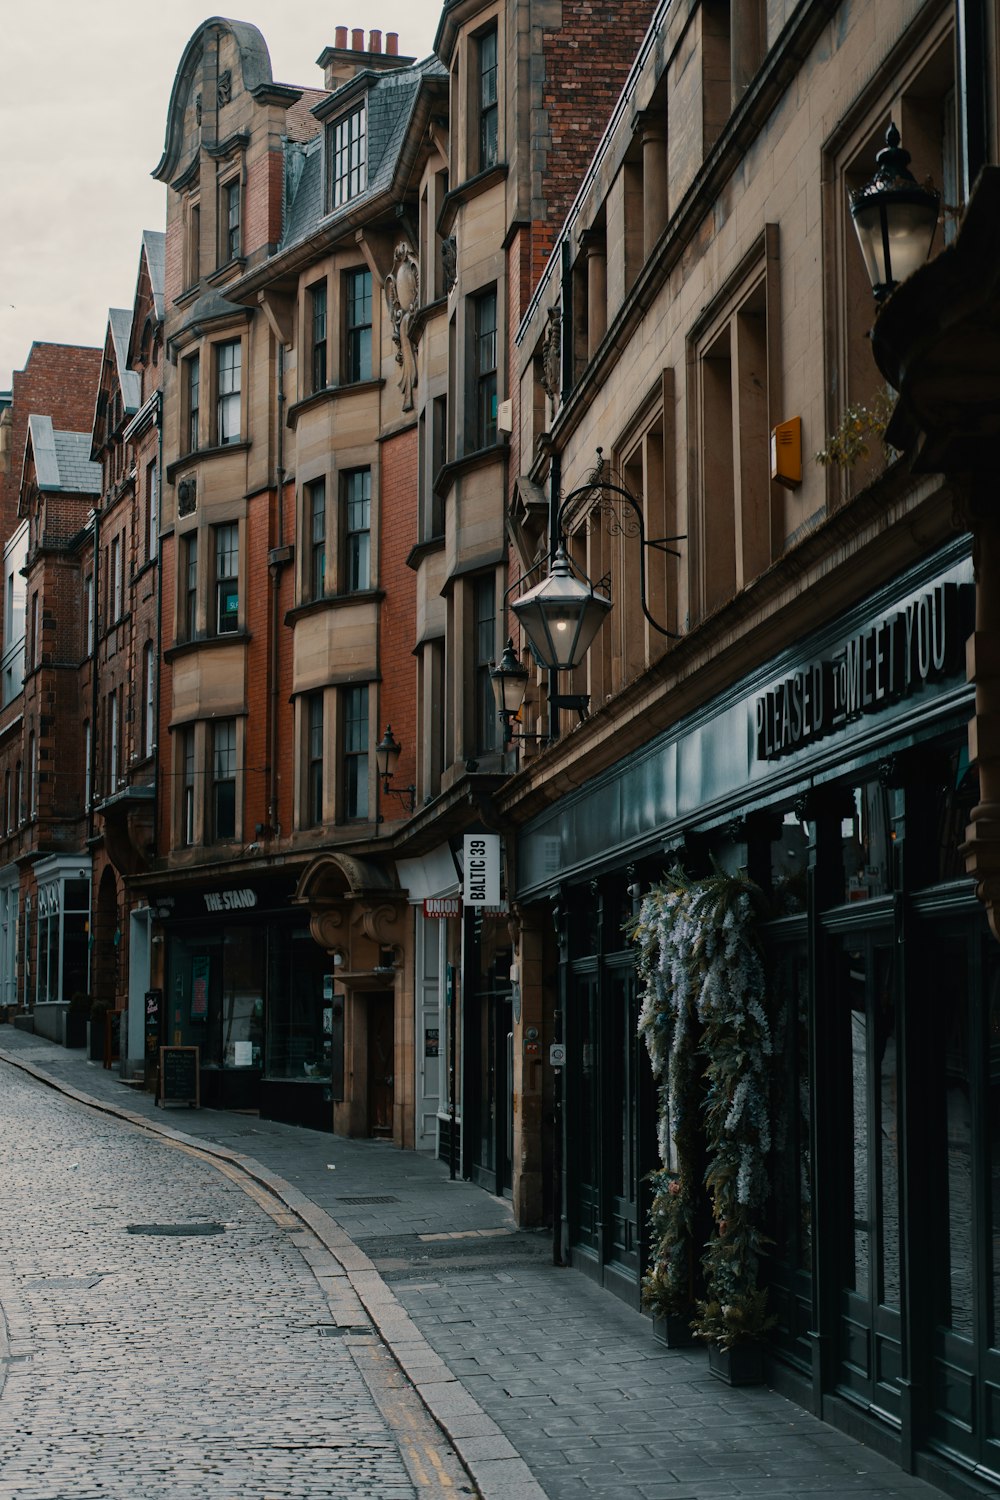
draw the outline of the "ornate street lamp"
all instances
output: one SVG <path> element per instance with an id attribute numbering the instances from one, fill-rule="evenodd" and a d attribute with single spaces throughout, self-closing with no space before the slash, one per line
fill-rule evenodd
<path id="1" fill-rule="evenodd" d="M 389 785 L 395 773 L 402 747 L 392 734 L 391 725 L 387 724 L 382 740 L 375 747 L 376 766 L 378 775 L 381 779 L 383 793 L 399 798 L 404 804 L 407 811 L 411 813 L 415 810 L 415 800 L 416 788 L 412 785 L 397 790 Z"/>
<path id="2" fill-rule="evenodd" d="M 885 138 L 885 147 L 877 154 L 875 174 L 866 185 L 850 193 L 850 209 L 875 298 L 880 302 L 928 259 L 938 218 L 940 198 L 938 191 L 919 185 L 909 170 L 910 154 L 900 146 L 900 132 L 891 120 Z"/>
<path id="3" fill-rule="evenodd" d="M 589 580 L 584 580 L 573 573 L 563 540 L 560 538 L 546 577 L 510 605 L 524 631 L 538 662 L 549 671 L 572 671 L 582 663 L 590 646 L 612 607 L 611 599 L 596 592 Z"/>
<path id="4" fill-rule="evenodd" d="M 516 737 L 511 725 L 520 711 L 524 699 L 528 678 L 528 670 L 519 660 L 515 652 L 512 639 L 509 637 L 499 662 L 491 668 L 490 675 L 497 703 L 498 711 L 504 730 L 504 743 L 508 744 Z M 522 734 L 516 738 L 526 738 Z"/>

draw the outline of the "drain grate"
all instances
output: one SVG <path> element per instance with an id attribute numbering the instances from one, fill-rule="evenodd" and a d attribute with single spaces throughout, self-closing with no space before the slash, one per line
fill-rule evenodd
<path id="1" fill-rule="evenodd" d="M 365 1334 L 369 1334 L 373 1331 L 371 1324 L 361 1324 L 359 1325 L 316 1325 L 316 1330 L 319 1336 L 324 1337 L 347 1336 L 355 1336 Z"/>
<path id="2" fill-rule="evenodd" d="M 335 1202 L 342 1205 L 360 1206 L 365 1205 L 374 1205 L 395 1204 L 401 1201 L 397 1197 L 386 1195 L 373 1195 L 369 1196 L 348 1196 L 335 1198 Z"/>
<path id="3" fill-rule="evenodd" d="M 125 1227 L 128 1234 L 152 1236 L 167 1236 L 180 1237 L 214 1235 L 224 1233 L 226 1228 L 218 1222 L 206 1221 L 207 1222 L 152 1224 L 132 1224 Z"/>

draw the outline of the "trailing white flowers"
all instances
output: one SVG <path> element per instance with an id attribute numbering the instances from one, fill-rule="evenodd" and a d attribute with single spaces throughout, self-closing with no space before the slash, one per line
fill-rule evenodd
<path id="1" fill-rule="evenodd" d="M 764 1205 L 769 1191 L 767 1159 L 772 1143 L 770 1104 L 773 1047 L 764 969 L 756 927 L 763 903 L 760 891 L 747 879 L 718 872 L 694 883 L 677 871 L 644 897 L 631 935 L 637 946 L 641 1002 L 639 1029 L 647 1047 L 660 1096 L 659 1144 L 661 1167 L 655 1175 L 651 1225 L 654 1237 L 654 1261 L 644 1281 L 645 1302 L 657 1313 L 694 1311 L 692 1229 L 706 1187 L 714 1229 L 701 1258 L 708 1296 L 697 1304 L 694 1331 L 724 1346 L 761 1335 L 774 1320 L 766 1318 L 766 1293 L 757 1288 Z M 699 1163 L 707 1161 L 702 1180 Z"/>

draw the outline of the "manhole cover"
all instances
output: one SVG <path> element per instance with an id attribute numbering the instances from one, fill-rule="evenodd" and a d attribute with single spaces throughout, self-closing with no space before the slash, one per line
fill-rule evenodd
<path id="1" fill-rule="evenodd" d="M 374 1196 L 358 1196 L 340 1197 L 334 1200 L 338 1204 L 355 1206 L 392 1204 L 400 1202 L 398 1198 L 391 1196 Z"/>
<path id="2" fill-rule="evenodd" d="M 192 1223 L 152 1224 L 136 1224 L 125 1226 L 129 1234 L 152 1236 L 171 1236 L 178 1237 L 212 1235 L 225 1233 L 224 1225 L 214 1222 L 196 1222 Z"/>

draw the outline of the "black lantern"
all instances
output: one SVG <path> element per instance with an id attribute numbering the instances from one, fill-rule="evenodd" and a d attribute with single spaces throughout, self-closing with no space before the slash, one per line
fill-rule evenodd
<path id="1" fill-rule="evenodd" d="M 560 540 L 546 578 L 510 605 L 524 631 L 539 664 L 550 671 L 571 671 L 582 663 L 591 644 L 612 606 L 610 599 L 596 592 L 590 582 L 580 579 L 572 572 L 564 543 Z"/>
<path id="2" fill-rule="evenodd" d="M 515 652 L 512 639 L 509 637 L 499 662 L 491 668 L 490 674 L 500 718 L 504 727 L 504 739 L 506 744 L 514 737 L 510 724 L 517 717 L 524 699 L 528 677 L 528 670 L 519 660 Z"/>
<path id="3" fill-rule="evenodd" d="M 414 812 L 416 788 L 412 785 L 398 790 L 391 787 L 390 783 L 397 767 L 402 747 L 392 734 L 391 725 L 387 724 L 382 740 L 375 747 L 376 766 L 378 775 L 381 779 L 383 794 L 392 795 L 404 802 L 409 812 Z"/>
<path id="4" fill-rule="evenodd" d="M 939 211 L 940 194 L 935 190 L 920 186 L 909 170 L 910 154 L 900 146 L 900 132 L 891 120 L 885 138 L 885 147 L 877 154 L 875 174 L 866 185 L 850 193 L 850 209 L 876 301 L 883 301 L 896 286 L 926 261 L 930 253 Z"/>

